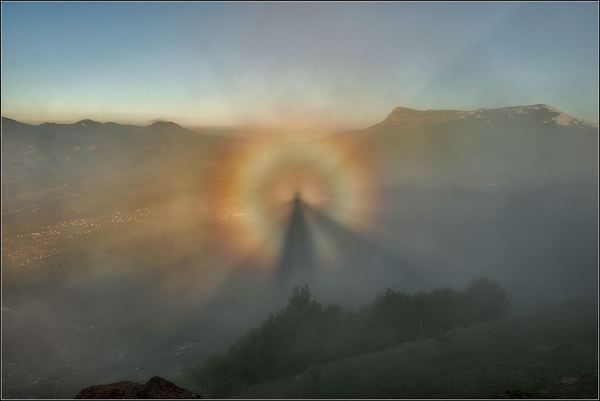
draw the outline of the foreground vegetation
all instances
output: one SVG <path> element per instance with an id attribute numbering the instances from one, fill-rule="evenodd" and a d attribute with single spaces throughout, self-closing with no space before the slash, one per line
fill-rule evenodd
<path id="1" fill-rule="evenodd" d="M 540 309 L 526 313 L 451 331 L 442 337 L 410 342 L 385 350 L 313 366 L 300 374 L 260 384 L 239 392 L 234 396 L 242 398 L 483 398 L 569 398 L 598 399 L 598 340 L 597 299 L 588 299 Z"/>
<path id="2" fill-rule="evenodd" d="M 224 397 L 232 395 L 259 383 L 297 374 L 312 366 L 392 347 L 405 342 L 429 338 L 444 339 L 449 330 L 499 318 L 509 313 L 509 302 L 503 289 L 496 283 L 484 278 L 474 281 L 461 291 L 448 288 L 412 294 L 388 290 L 376 297 L 373 302 L 357 311 L 346 311 L 336 305 L 324 305 L 313 299 L 307 287 L 295 288 L 286 307 L 269 317 L 257 328 L 253 329 L 231 346 L 225 354 L 215 356 L 192 374 L 205 393 L 213 397 Z"/>

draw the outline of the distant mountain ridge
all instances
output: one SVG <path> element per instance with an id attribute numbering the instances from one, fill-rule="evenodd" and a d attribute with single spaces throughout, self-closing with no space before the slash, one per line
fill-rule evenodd
<path id="1" fill-rule="evenodd" d="M 93 183 L 118 180 L 126 176 L 138 177 L 131 182 L 138 183 L 143 176 L 145 180 L 160 175 L 167 175 L 167 171 L 192 171 L 209 160 L 208 155 L 215 146 L 219 146 L 226 139 L 213 135 L 208 135 L 193 131 L 169 121 L 156 121 L 146 126 L 131 125 L 85 119 L 69 124 L 47 123 L 33 125 L 2 117 L 3 181 L 4 199 L 14 199 L 18 204 L 20 195 L 41 193 L 48 190 L 89 187 Z"/>
<path id="2" fill-rule="evenodd" d="M 361 158 L 365 152 L 376 155 L 377 163 L 383 170 L 393 172 L 396 183 L 406 182 L 467 186 L 478 186 L 504 184 L 533 185 L 554 185 L 558 183 L 586 182 L 588 186 L 597 185 L 598 137 L 598 126 L 567 114 L 549 105 L 538 104 L 534 105 L 464 111 L 460 110 L 417 110 L 400 106 L 391 111 L 384 120 L 367 128 L 334 134 L 336 140 L 354 142 L 355 152 L 354 157 Z"/>
<path id="3" fill-rule="evenodd" d="M 501 118 L 530 120 L 542 124 L 553 124 L 565 126 L 571 126 L 583 128 L 597 128 L 597 125 L 569 115 L 551 106 L 543 104 L 535 104 L 537 105 L 515 106 L 499 108 L 482 108 L 474 110 L 465 111 L 459 110 L 418 110 L 405 107 L 398 107 L 388 114 L 386 118 L 375 126 L 385 125 L 383 126 L 408 125 L 416 123 L 434 125 L 439 123 L 448 122 L 455 120 L 473 120 L 490 121 Z"/>
<path id="4" fill-rule="evenodd" d="M 385 119 L 369 127 L 401 125 L 409 125 L 413 123 L 432 124 L 457 120 L 477 120 L 488 121 L 499 118 L 526 119 L 544 124 L 555 124 L 563 126 L 572 126 L 584 128 L 598 128 L 598 124 L 572 116 L 552 106 L 545 104 L 535 104 L 531 105 L 512 106 L 496 108 L 482 108 L 471 110 L 443 109 L 430 109 L 422 110 L 401 106 L 396 107 L 387 115 Z M 112 122 L 101 122 L 90 119 L 83 119 L 71 124 L 63 123 L 45 122 L 37 125 L 25 123 L 8 117 L 2 116 L 2 124 L 19 124 L 33 127 L 50 126 L 74 126 L 94 128 L 121 126 L 144 128 L 181 129 L 195 132 L 172 121 L 164 120 L 155 120 L 147 125 L 141 125 Z"/>
<path id="5" fill-rule="evenodd" d="M 46 122 L 38 124 L 31 124 L 22 122 L 15 119 L 3 116 L 2 121 L 3 124 L 18 124 L 35 127 L 48 126 L 69 126 L 92 127 L 113 126 L 117 125 L 122 126 L 141 127 L 139 128 L 156 126 L 157 127 L 184 128 L 175 122 L 164 120 L 155 120 L 146 126 L 142 125 L 120 123 L 111 121 L 101 122 L 90 119 L 83 119 L 73 123 L 64 123 Z"/>
<path id="6" fill-rule="evenodd" d="M 598 126 L 569 115 L 551 106 L 538 104 L 534 105 L 464 111 L 458 110 L 418 110 L 398 106 L 381 121 L 367 128 L 337 133 L 317 140 L 330 140 L 352 143 L 355 147 L 350 157 L 362 158 L 367 151 L 376 158 L 379 167 L 395 176 L 395 181 L 440 182 L 463 185 L 485 185 L 506 182 L 551 182 L 596 179 Z M 214 134 L 205 134 L 187 129 L 171 121 L 157 120 L 146 126 L 131 125 L 85 119 L 69 124 L 46 123 L 33 125 L 2 117 L 3 170 L 6 193 L 31 193 L 41 186 L 50 188 L 99 177 L 133 173 L 144 176 L 155 163 L 184 166 L 187 171 L 193 171 L 199 163 L 217 162 L 214 157 L 216 147 L 236 142 L 236 137 Z"/>

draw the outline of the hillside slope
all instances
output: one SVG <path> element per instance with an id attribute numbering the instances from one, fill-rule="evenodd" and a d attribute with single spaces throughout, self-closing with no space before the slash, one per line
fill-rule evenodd
<path id="1" fill-rule="evenodd" d="M 592 185 L 597 178 L 596 170 L 597 160 L 598 126 L 575 118 L 547 105 L 530 105 L 493 109 L 481 109 L 469 111 L 445 110 L 416 110 L 400 107 L 395 109 L 382 121 L 368 128 L 336 134 L 340 140 L 351 139 L 356 141 L 356 155 L 361 158 L 365 152 L 376 154 L 383 170 L 394 171 L 394 182 L 444 183 L 461 186 L 524 185 L 585 181 L 587 185 Z"/>
<path id="2" fill-rule="evenodd" d="M 313 367 L 297 376 L 258 385 L 239 394 L 240 398 L 332 398 L 488 398 L 524 396 L 533 396 L 537 398 L 596 398 L 598 385 L 597 308 L 594 300 L 572 302 L 555 307 L 545 308 L 495 321 L 453 331 L 449 335 L 430 340 L 412 342 L 390 349 Z"/>
<path id="3" fill-rule="evenodd" d="M 39 125 L 30 125 L 2 117 L 3 187 L 5 200 L 28 201 L 33 195 L 37 200 L 47 198 L 49 191 L 73 190 L 110 181 L 125 174 L 129 179 L 138 179 L 156 176 L 167 168 L 183 170 L 198 167 L 197 159 L 205 157 L 223 140 L 218 137 L 194 132 L 170 122 L 156 122 L 146 127 L 83 120 L 73 124 L 62 124 L 46 123 Z"/>

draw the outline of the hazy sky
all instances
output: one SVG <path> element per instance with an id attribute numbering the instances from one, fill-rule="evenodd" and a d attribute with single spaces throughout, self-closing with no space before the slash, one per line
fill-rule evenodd
<path id="1" fill-rule="evenodd" d="M 576 116 L 598 122 L 598 6 L 594 3 L 324 3 L 228 3 L 3 3 L 2 8 L 2 115 L 29 122 L 74 121 L 84 118 L 139 123 L 165 118 L 186 125 L 232 125 L 249 123 L 329 128 L 372 125 L 382 119 L 395 106 L 466 109 L 540 103 L 548 103 Z"/>

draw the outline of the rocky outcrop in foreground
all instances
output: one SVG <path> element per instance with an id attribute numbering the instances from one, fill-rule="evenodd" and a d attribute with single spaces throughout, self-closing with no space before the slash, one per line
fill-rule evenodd
<path id="1" fill-rule="evenodd" d="M 78 399 L 197 399 L 202 397 L 200 395 L 190 390 L 180 387 L 165 379 L 154 375 L 145 385 L 127 381 L 118 382 L 109 384 L 88 387 L 80 391 L 75 398 Z"/>

